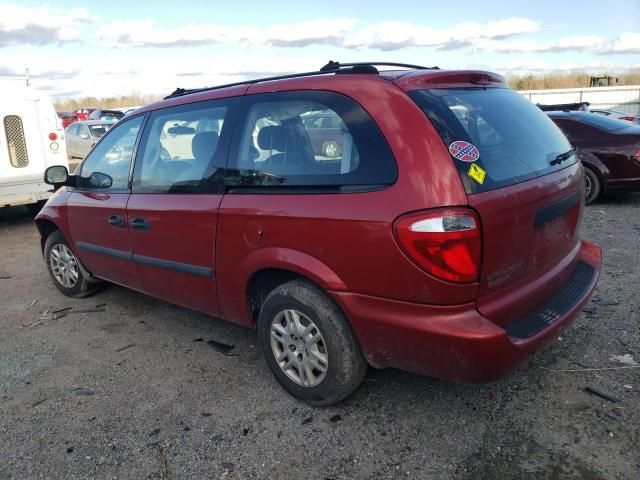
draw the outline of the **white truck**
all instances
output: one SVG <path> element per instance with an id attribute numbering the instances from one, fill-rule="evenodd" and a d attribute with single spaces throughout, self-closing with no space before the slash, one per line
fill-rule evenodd
<path id="1" fill-rule="evenodd" d="M 49 96 L 29 86 L 28 80 L 0 79 L 0 208 L 8 206 L 27 205 L 33 212 L 37 212 L 50 195 L 51 187 L 43 182 L 43 176 L 46 168 L 53 165 L 63 165 L 68 168 L 67 153 L 62 125 Z"/>

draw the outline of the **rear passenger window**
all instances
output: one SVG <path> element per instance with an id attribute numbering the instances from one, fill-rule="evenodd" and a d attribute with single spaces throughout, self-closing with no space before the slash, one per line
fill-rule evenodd
<path id="1" fill-rule="evenodd" d="M 334 189 L 344 187 L 378 187 L 394 183 L 397 177 L 397 168 L 389 147 L 378 127 L 364 110 L 355 102 L 341 95 L 327 92 L 285 92 L 247 97 L 248 105 L 245 110 L 239 143 L 231 160 L 228 184 L 238 187 L 312 187 Z"/>
<path id="2" fill-rule="evenodd" d="M 211 191 L 211 183 L 223 185 L 226 148 L 222 147 L 221 136 L 226 127 L 233 127 L 228 122 L 230 104 L 236 101 L 212 101 L 159 110 L 151 114 L 141 142 L 141 149 L 137 157 L 134 175 L 133 193 L 195 193 Z"/>

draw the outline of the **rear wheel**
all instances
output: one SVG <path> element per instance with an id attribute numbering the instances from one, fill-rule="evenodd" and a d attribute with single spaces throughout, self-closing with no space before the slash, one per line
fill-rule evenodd
<path id="1" fill-rule="evenodd" d="M 601 182 L 597 174 L 591 169 L 587 167 L 584 167 L 585 175 L 585 203 L 589 204 L 593 202 L 600 196 L 602 189 Z"/>
<path id="2" fill-rule="evenodd" d="M 341 311 L 318 287 L 304 280 L 294 280 L 278 287 L 269 294 L 262 305 L 258 321 L 258 336 L 262 352 L 274 376 L 289 393 L 302 400 L 317 405 L 329 405 L 337 403 L 355 391 L 365 376 L 367 365 L 356 339 Z"/>
<path id="3" fill-rule="evenodd" d="M 71 297 L 84 297 L 90 295 L 95 291 L 97 284 L 89 281 L 82 272 L 79 262 L 62 233 L 58 229 L 47 237 L 44 250 L 44 256 L 48 271 L 52 279 L 55 286 L 64 294 Z"/>

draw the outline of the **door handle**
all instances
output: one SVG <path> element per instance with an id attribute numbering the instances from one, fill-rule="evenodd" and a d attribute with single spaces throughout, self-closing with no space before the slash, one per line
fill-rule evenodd
<path id="1" fill-rule="evenodd" d="M 121 228 L 125 226 L 125 221 L 123 216 L 117 215 L 110 215 L 108 219 L 108 223 L 112 226 L 114 227 Z"/>
<path id="2" fill-rule="evenodd" d="M 138 217 L 136 217 L 131 220 L 130 224 L 131 228 L 138 230 L 149 230 L 150 228 L 150 223 L 146 219 Z"/>

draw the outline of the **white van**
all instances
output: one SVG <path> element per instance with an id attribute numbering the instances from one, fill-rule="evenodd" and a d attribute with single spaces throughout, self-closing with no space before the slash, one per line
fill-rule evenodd
<path id="1" fill-rule="evenodd" d="M 19 82 L 15 79 L 0 79 L 0 208 L 5 206 L 28 205 L 35 213 L 50 195 L 51 187 L 43 182 L 43 176 L 46 168 L 53 165 L 63 165 L 68 168 L 67 153 L 62 125 L 56 113 L 50 97 L 27 85 L 25 79 Z"/>

